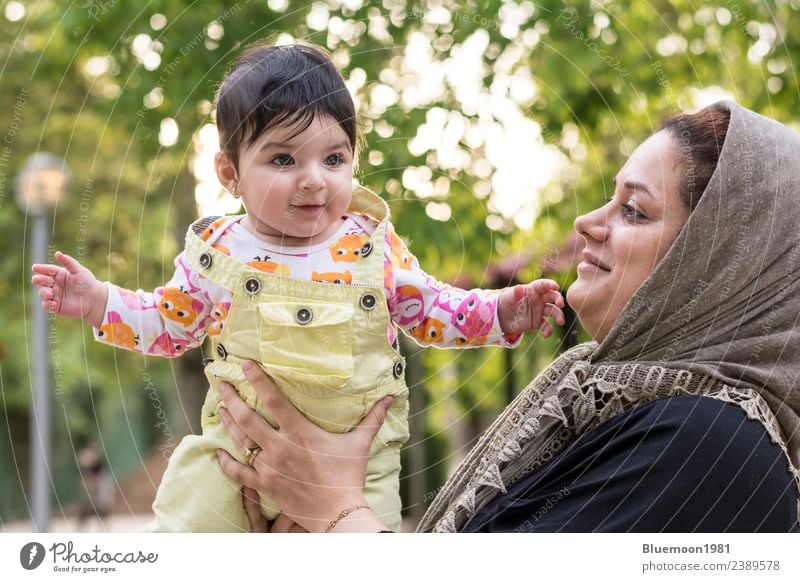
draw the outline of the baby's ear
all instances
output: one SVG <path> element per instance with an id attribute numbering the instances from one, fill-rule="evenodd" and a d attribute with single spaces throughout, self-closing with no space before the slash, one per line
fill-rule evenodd
<path id="1" fill-rule="evenodd" d="M 235 189 L 238 179 L 236 168 L 229 156 L 225 153 L 221 151 L 216 153 L 214 163 L 216 173 L 221 184 L 228 190 L 232 192 Z"/>

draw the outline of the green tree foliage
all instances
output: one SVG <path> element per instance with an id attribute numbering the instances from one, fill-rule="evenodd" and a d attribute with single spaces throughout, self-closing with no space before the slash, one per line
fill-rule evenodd
<path id="1" fill-rule="evenodd" d="M 28 153 L 48 151 L 64 156 L 74 173 L 70 202 L 59 209 L 52 226 L 53 247 L 75 254 L 100 277 L 134 288 L 153 288 L 168 277 L 185 228 L 196 215 L 192 169 L 198 129 L 213 121 L 213 95 L 229 63 L 245 45 L 267 37 L 305 39 L 328 47 L 352 85 L 366 146 L 360 161 L 359 180 L 388 199 L 397 229 L 429 271 L 446 280 L 489 286 L 508 282 L 489 275 L 492 263 L 521 252 L 526 258 L 516 275 L 524 281 L 541 275 L 542 258 L 558 266 L 554 276 L 567 285 L 573 276 L 564 250 L 576 215 L 599 205 L 611 192 L 611 179 L 636 144 L 657 128 L 662 115 L 703 105 L 714 95 L 730 95 L 744 105 L 791 123 L 797 106 L 800 15 L 798 0 L 702 2 L 680 0 L 524 1 L 383 0 L 247 1 L 154 0 L 147 2 L 41 0 L 37 2 L 6 2 L 0 18 L 0 95 L 5 106 L 0 147 L 0 224 L 4 241 L 0 264 L 0 384 L 6 424 L 14 427 L 16 441 L 0 447 L 24 459 L 23 428 L 29 396 L 28 312 L 31 308 L 27 238 L 31 220 L 13 204 L 12 179 Z M 71 441 L 106 435 L 129 452 L 119 471 L 138 465 L 142 446 L 184 431 L 193 412 L 183 412 L 173 399 L 175 380 L 198 366 L 150 359 L 94 345 L 89 331 L 76 321 L 54 320 L 51 350 L 60 390 L 55 407 L 64 439 L 59 453 L 71 459 Z M 505 360 L 497 351 L 428 352 L 421 357 L 432 423 L 447 426 L 441 403 L 456 394 L 460 409 L 488 418 L 504 403 Z M 519 387 L 558 351 L 558 342 L 530 338 L 515 352 L 513 376 Z M 516 180 L 520 190 L 500 201 L 495 193 Z M 540 175 L 551 179 L 535 187 L 520 178 Z M 517 148 L 503 149 L 501 145 L 520 138 Z"/>

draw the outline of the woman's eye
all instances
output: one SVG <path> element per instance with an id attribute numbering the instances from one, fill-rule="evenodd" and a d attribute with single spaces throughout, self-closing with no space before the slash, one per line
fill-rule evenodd
<path id="1" fill-rule="evenodd" d="M 271 163 L 281 167 L 290 165 L 293 161 L 290 155 L 286 154 L 280 154 L 271 159 Z"/>
<path id="2" fill-rule="evenodd" d="M 344 163 L 344 158 L 341 154 L 337 153 L 338 154 L 333 154 L 327 157 L 324 164 L 331 166 L 337 166 Z"/>
<path id="3" fill-rule="evenodd" d="M 634 207 L 628 204 L 622 204 L 622 213 L 625 218 L 633 221 L 638 220 L 645 219 L 646 217 L 635 209 Z"/>

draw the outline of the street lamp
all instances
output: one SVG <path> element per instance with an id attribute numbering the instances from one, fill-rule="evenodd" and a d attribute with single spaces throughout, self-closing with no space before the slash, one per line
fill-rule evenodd
<path id="1" fill-rule="evenodd" d="M 50 461 L 51 457 L 50 434 L 51 430 L 50 406 L 51 396 L 50 392 L 49 351 L 46 315 L 39 305 L 40 301 L 35 285 L 32 294 L 32 375 L 30 421 L 30 481 L 31 515 L 35 532 L 47 531 L 50 514 Z M 30 156 L 24 163 L 16 178 L 15 187 L 16 200 L 21 210 L 32 217 L 31 246 L 31 257 L 34 263 L 48 263 L 47 251 L 48 245 L 48 217 L 63 200 L 70 180 L 70 172 L 64 160 L 50 154 L 40 153 Z"/>

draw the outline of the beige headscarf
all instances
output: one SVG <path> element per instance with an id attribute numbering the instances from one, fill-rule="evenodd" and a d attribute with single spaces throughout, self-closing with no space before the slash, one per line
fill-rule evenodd
<path id="1" fill-rule="evenodd" d="M 774 442 L 784 450 L 796 481 L 800 484 L 800 217 L 800 137 L 781 124 L 727 101 L 711 106 L 731 111 L 730 123 L 717 168 L 696 208 L 691 214 L 666 256 L 628 302 L 604 342 L 583 344 L 567 352 L 543 372 L 512 402 L 485 434 L 441 490 L 420 523 L 418 531 L 458 531 L 480 507 L 514 481 L 552 457 L 570 441 L 609 418 L 636 405 L 662 397 L 686 393 L 704 395 L 740 405 L 751 418 L 762 422 Z"/>

